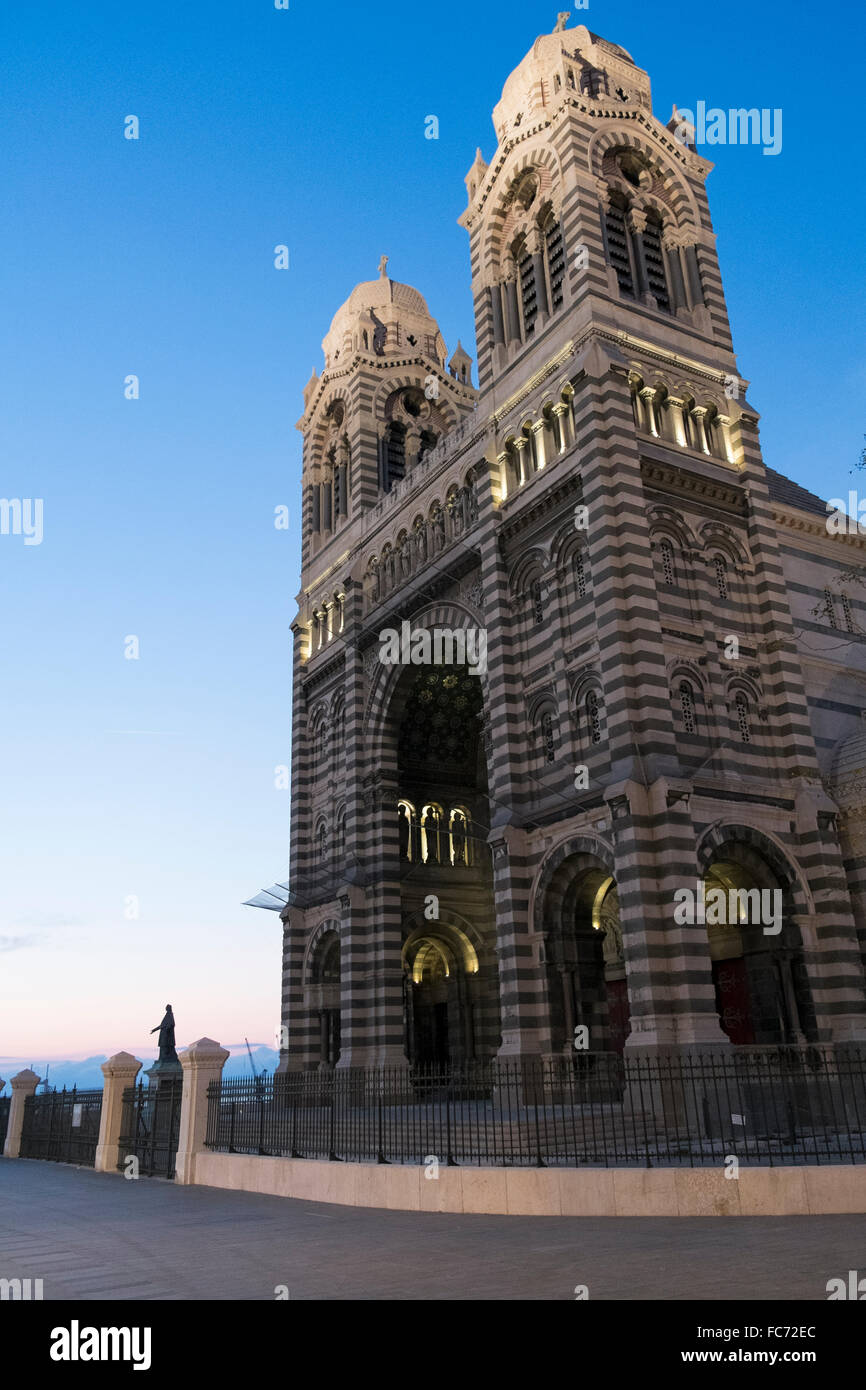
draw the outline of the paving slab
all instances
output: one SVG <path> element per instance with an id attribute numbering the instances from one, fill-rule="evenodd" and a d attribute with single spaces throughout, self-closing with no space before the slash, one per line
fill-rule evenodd
<path id="1" fill-rule="evenodd" d="M 364 1209 L 176 1184 L 147 1177 L 136 1181 L 59 1164 L 24 1160 L 0 1160 L 0 1278 L 43 1278 L 45 1300 L 273 1300 L 277 1286 L 287 1286 L 290 1300 L 573 1300 L 576 1285 L 587 1285 L 591 1300 L 826 1300 L 826 1281 L 863 1268 L 866 1216 L 772 1217 L 535 1217 Z"/>

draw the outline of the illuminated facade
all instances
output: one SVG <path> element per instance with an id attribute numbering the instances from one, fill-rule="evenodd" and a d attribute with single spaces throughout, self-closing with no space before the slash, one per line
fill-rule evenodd
<path id="1" fill-rule="evenodd" d="M 542 36 L 508 80 L 494 115 L 497 147 L 488 164 L 479 151 L 465 181 L 480 384 L 462 347 L 451 358 L 422 295 L 380 271 L 340 308 L 324 341 L 325 366 L 305 387 L 302 586 L 294 632 L 292 859 L 284 926 L 283 1067 L 461 1062 L 510 1055 L 570 1055 L 576 1027 L 587 1027 L 592 1050 L 862 1039 L 866 1033 L 862 952 L 864 921 L 864 605 L 837 577 L 864 557 L 863 538 L 846 536 L 843 562 L 820 500 L 763 466 L 754 411 L 733 350 L 704 181 L 712 166 L 652 113 L 649 79 L 625 51 L 579 27 Z M 380 634 L 408 620 L 414 629 L 485 630 L 487 669 L 383 662 Z M 711 890 L 741 904 L 721 922 L 707 908 Z M 781 905 L 779 927 L 751 911 L 762 893 Z M 696 889 L 692 918 L 674 907 L 689 884 Z"/>

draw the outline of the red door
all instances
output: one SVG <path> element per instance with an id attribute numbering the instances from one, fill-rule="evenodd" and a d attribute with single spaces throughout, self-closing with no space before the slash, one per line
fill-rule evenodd
<path id="1" fill-rule="evenodd" d="M 741 957 L 713 962 L 713 977 L 716 993 L 716 1002 L 722 1028 L 735 1045 L 753 1044 L 755 1040 L 751 1014 L 751 1005 L 745 961 Z"/>
<path id="2" fill-rule="evenodd" d="M 621 1054 L 630 1031 L 630 1015 L 627 980 L 623 979 L 607 981 L 608 1022 L 610 1033 L 610 1048 Z"/>

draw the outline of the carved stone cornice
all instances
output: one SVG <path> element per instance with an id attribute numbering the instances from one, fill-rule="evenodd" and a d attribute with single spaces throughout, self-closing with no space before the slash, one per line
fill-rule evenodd
<path id="1" fill-rule="evenodd" d="M 671 465 L 667 465 L 644 457 L 641 461 L 641 472 L 646 484 L 661 491 L 682 497 L 699 497 L 712 505 L 719 506 L 743 516 L 747 513 L 747 500 L 744 490 L 724 481 L 705 477 Z"/>
<path id="2" fill-rule="evenodd" d="M 539 494 L 536 500 L 529 502 L 513 515 L 509 515 L 501 524 L 498 531 L 500 544 L 507 545 L 523 532 L 538 524 L 546 515 L 560 507 L 562 503 L 576 495 L 582 495 L 582 479 L 579 473 L 574 472 L 565 476 Z M 522 493 L 514 493 L 514 498 L 526 496 Z M 532 477 L 539 477 L 544 475 L 536 474 Z"/>
<path id="3" fill-rule="evenodd" d="M 338 675 L 341 680 L 345 672 L 346 656 L 346 649 L 344 645 L 341 651 L 337 652 L 332 659 L 323 661 L 319 665 L 319 659 L 324 653 L 318 653 L 309 659 L 303 669 L 302 681 L 305 694 L 308 700 L 318 688 Z M 316 663 L 314 670 L 310 671 L 309 667 L 312 662 Z"/>
<path id="4" fill-rule="evenodd" d="M 801 512 L 793 506 L 789 509 L 784 507 L 776 501 L 772 499 L 773 519 L 778 526 L 815 536 L 837 545 L 841 543 L 866 553 L 866 534 L 843 532 L 832 534 L 827 530 L 826 520 L 815 514 Z"/>

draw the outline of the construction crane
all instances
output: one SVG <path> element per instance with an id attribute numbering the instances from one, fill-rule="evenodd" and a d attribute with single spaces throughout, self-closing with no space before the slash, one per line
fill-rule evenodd
<path id="1" fill-rule="evenodd" d="M 262 1074 L 257 1073 L 250 1045 L 248 1040 L 245 1035 L 245 1042 L 248 1054 L 251 1069 L 255 1085 L 257 1098 L 262 1092 L 262 1084 L 265 1073 L 263 1068 Z"/>

